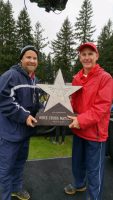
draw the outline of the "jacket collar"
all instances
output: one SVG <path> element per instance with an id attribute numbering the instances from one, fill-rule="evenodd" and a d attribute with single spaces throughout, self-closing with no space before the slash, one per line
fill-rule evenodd
<path id="1" fill-rule="evenodd" d="M 80 70 L 77 75 L 76 78 L 76 80 L 81 81 L 79 82 L 84 83 L 87 82 L 92 76 L 96 76 L 100 73 L 99 72 L 104 70 L 105 69 L 101 68 L 99 64 L 96 64 L 91 70 L 88 74 L 86 78 L 84 75 L 84 69 Z"/>

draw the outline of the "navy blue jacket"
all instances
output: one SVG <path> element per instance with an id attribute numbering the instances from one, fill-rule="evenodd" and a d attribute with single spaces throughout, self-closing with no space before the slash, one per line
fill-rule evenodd
<path id="1" fill-rule="evenodd" d="M 9 141 L 13 141 L 14 142 L 23 140 L 33 134 L 33 128 L 26 125 L 26 120 L 29 115 L 35 116 L 36 112 L 39 110 L 40 106 L 39 99 L 38 94 L 39 96 L 39 89 L 35 87 L 35 80 L 30 78 L 28 75 L 19 64 L 18 65 L 12 66 L 8 71 L 1 75 L 0 80 L 0 137 L 1 137 Z"/>

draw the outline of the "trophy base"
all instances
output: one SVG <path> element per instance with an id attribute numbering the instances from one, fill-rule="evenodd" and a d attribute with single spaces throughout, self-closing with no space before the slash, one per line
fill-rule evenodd
<path id="1" fill-rule="evenodd" d="M 77 115 L 73 113 L 67 109 L 62 105 L 60 103 L 56 105 L 47 111 L 45 112 L 38 112 L 35 117 L 37 120 L 38 121 L 36 125 L 39 126 L 37 125 L 42 125 L 46 126 L 48 125 L 55 126 L 53 125 L 58 126 L 69 126 L 69 124 L 73 121 L 67 117 L 70 116 L 75 116 Z"/>

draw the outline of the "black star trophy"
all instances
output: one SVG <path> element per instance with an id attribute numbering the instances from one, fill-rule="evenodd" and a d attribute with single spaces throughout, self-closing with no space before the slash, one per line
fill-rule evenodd
<path id="1" fill-rule="evenodd" d="M 46 125 L 64 126 L 68 126 L 71 122 L 71 121 L 68 117 L 68 115 L 72 116 L 76 116 L 75 115 L 73 112 L 70 101 L 69 96 L 81 88 L 83 86 L 73 86 L 65 85 L 62 74 L 61 70 L 59 68 L 55 81 L 53 85 L 41 84 L 39 84 L 35 85 L 39 88 L 40 88 L 48 94 L 49 94 L 49 98 L 46 104 L 44 111 L 39 112 L 36 114 L 36 118 L 38 122 L 37 125 Z"/>

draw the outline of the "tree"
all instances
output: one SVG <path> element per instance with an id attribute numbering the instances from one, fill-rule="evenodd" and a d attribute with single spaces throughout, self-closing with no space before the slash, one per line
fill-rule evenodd
<path id="1" fill-rule="evenodd" d="M 31 22 L 28 14 L 25 8 L 22 10 L 21 11 L 18 17 L 17 24 L 17 41 L 18 49 L 20 49 L 25 46 L 31 44 L 29 45 L 33 44 L 34 40 L 33 42 L 33 36 L 31 32 L 32 32 Z"/>
<path id="2" fill-rule="evenodd" d="M 35 26 L 34 37 L 34 44 L 36 48 L 40 53 L 43 49 L 44 48 L 48 45 L 48 42 L 45 43 L 45 40 L 48 38 L 44 38 L 43 35 L 44 29 L 42 29 L 40 22 L 37 22 Z"/>
<path id="3" fill-rule="evenodd" d="M 70 82 L 72 78 L 73 64 L 73 63 L 75 56 L 74 46 L 75 46 L 74 38 L 73 29 L 70 22 L 68 18 L 66 18 L 58 34 L 57 35 L 57 39 L 53 41 L 52 42 L 52 48 L 54 57 L 53 62 L 54 60 L 55 71 L 58 71 L 59 68 L 61 68 L 64 78 L 64 79 L 66 82 Z"/>
<path id="4" fill-rule="evenodd" d="M 95 26 L 92 26 L 92 18 L 93 14 L 92 5 L 90 0 L 84 0 L 79 13 L 79 17 L 76 18 L 77 22 L 76 20 L 75 27 L 75 38 L 77 42 L 77 45 L 80 46 L 80 44 L 91 41 L 93 41 L 92 37 L 95 30 Z"/>
<path id="5" fill-rule="evenodd" d="M 111 20 L 109 18 L 107 25 L 106 25 L 103 27 L 101 32 L 99 36 L 98 37 L 98 42 L 97 40 L 98 44 L 99 51 L 102 51 L 104 48 L 104 44 L 105 44 L 107 40 L 109 40 L 113 33 L 113 26 L 111 25 L 113 25 Z"/>
<path id="6" fill-rule="evenodd" d="M 46 74 L 46 80 L 47 82 L 52 84 L 54 81 L 54 77 L 55 79 L 54 75 L 54 71 L 53 67 L 52 60 L 50 53 L 49 53 L 46 60 L 46 70 L 45 68 Z"/>
<path id="7" fill-rule="evenodd" d="M 4 56 L 3 51 L 4 37 L 4 27 L 3 29 L 4 25 L 4 4 L 3 0 L 0 0 L 0 72 L 2 73 L 3 68 L 3 64 Z"/>
<path id="8" fill-rule="evenodd" d="M 39 58 L 39 62 L 37 71 L 36 72 L 37 77 L 38 77 L 39 82 L 43 82 L 43 84 L 46 80 L 46 57 L 45 53 L 41 53 L 41 58 Z"/>
<path id="9" fill-rule="evenodd" d="M 43 54 L 42 52 L 41 56 L 41 60 L 40 58 L 38 68 L 36 72 L 37 77 L 39 80 L 39 82 L 48 83 L 53 83 L 54 81 L 54 72 L 53 68 L 52 59 L 49 53 L 47 57 L 44 52 Z"/>
<path id="10" fill-rule="evenodd" d="M 16 62 L 16 40 L 15 38 L 16 34 L 16 30 L 15 21 L 13 17 L 12 6 L 10 2 L 8 1 L 5 3 L 4 4 L 2 0 L 0 0 L 0 73 L 2 73 L 7 70 L 10 66 Z"/>
<path id="11" fill-rule="evenodd" d="M 4 5 L 5 7 L 3 0 L 0 0 L 0 51 L 2 50 L 3 46 L 3 40 L 4 36 L 3 32 L 5 31 L 3 31 L 4 23 Z M 1 53 L 2 52 L 0 52 L 0 53 Z"/>
<path id="12" fill-rule="evenodd" d="M 37 21 L 36 26 L 35 24 L 34 39 L 34 44 L 39 53 L 39 64 L 37 74 L 39 79 L 43 82 L 49 81 L 48 80 L 47 75 L 48 77 L 48 72 L 46 73 L 47 60 L 46 55 L 42 52 L 44 48 L 48 45 L 48 41 L 47 43 L 46 40 L 48 38 L 44 38 L 43 35 L 44 29 L 42 29 L 40 22 Z"/>
<path id="13" fill-rule="evenodd" d="M 99 61 L 100 65 L 102 65 L 105 70 L 112 74 L 113 74 L 113 58 L 112 54 L 113 50 L 113 45 L 111 45 L 113 42 L 113 28 L 112 24 L 113 25 L 111 20 L 109 18 L 107 25 L 106 25 L 103 27 L 99 37 L 98 38 L 98 46 L 100 57 L 99 56 Z"/>

